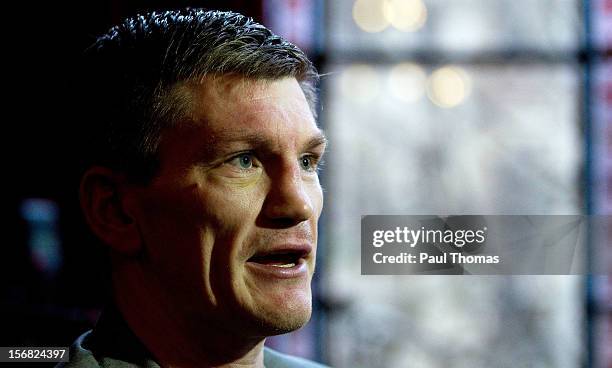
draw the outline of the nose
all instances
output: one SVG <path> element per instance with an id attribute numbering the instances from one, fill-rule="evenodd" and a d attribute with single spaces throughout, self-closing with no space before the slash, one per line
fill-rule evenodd
<path id="1" fill-rule="evenodd" d="M 306 190 L 301 171 L 297 164 L 293 165 L 285 165 L 269 175 L 270 179 L 270 187 L 263 205 L 263 213 L 267 220 L 271 222 L 275 227 L 289 227 L 310 219 L 313 215 L 314 211 L 312 201 Z"/>

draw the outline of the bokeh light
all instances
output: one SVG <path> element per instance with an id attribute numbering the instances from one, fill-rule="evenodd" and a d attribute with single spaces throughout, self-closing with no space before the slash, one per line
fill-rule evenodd
<path id="1" fill-rule="evenodd" d="M 470 79 L 463 69 L 455 66 L 446 66 L 440 68 L 433 72 L 428 81 L 427 92 L 429 97 L 432 102 L 441 107 L 446 108 L 454 107 L 460 104 L 469 96 L 470 90 Z"/>
<path id="2" fill-rule="evenodd" d="M 353 6 L 353 18 L 355 22 L 363 31 L 371 33 L 381 32 L 389 26 L 389 20 L 385 17 L 386 0 L 356 0 Z"/>
<path id="3" fill-rule="evenodd" d="M 385 0 L 384 13 L 386 19 L 392 26 L 401 31 L 408 32 L 416 31 L 423 27 L 427 19 L 427 9 L 421 0 Z"/>

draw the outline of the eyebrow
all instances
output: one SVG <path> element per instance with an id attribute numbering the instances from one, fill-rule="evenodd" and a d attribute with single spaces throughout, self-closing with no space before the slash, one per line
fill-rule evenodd
<path id="1" fill-rule="evenodd" d="M 207 145 L 205 151 L 207 155 L 213 155 L 220 150 L 229 149 L 236 143 L 246 143 L 255 146 L 266 146 L 270 144 L 269 138 L 256 133 L 244 133 L 220 132 L 214 136 L 211 144 Z M 302 150 L 308 150 L 327 145 L 328 140 L 323 131 L 320 129 L 302 145 Z"/>
<path id="2" fill-rule="evenodd" d="M 326 146 L 328 141 L 323 131 L 319 130 L 318 134 L 309 139 L 307 143 L 306 143 L 304 147 L 308 149 L 311 149 L 320 146 Z"/>

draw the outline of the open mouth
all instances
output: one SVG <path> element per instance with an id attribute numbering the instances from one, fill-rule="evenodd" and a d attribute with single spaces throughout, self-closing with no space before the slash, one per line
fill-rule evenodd
<path id="1" fill-rule="evenodd" d="M 307 252 L 297 250 L 295 251 L 284 251 L 269 253 L 260 253 L 255 255 L 247 261 L 267 266 L 282 268 L 291 268 L 302 263 Z"/>

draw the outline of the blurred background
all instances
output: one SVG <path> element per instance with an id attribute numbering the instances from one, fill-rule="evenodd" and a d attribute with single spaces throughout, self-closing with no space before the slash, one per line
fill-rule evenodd
<path id="1" fill-rule="evenodd" d="M 545 215 L 568 214 L 612 214 L 612 0 L 375 0 L 145 1 L 93 0 L 77 4 L 14 2 L 5 8 L 4 86 L 7 94 L 4 141 L 8 197 L 2 208 L 7 233 L 0 262 L 0 346 L 66 346 L 93 324 L 109 296 L 106 251 L 86 230 L 77 204 L 77 179 L 72 170 L 80 152 L 71 151 L 71 126 L 88 123 L 68 97 L 80 53 L 102 32 L 125 17 L 142 11 L 194 6 L 238 11 L 251 16 L 305 49 L 321 73 L 320 123 L 331 141 L 322 175 L 327 204 L 322 219 L 315 293 L 315 317 L 303 330 L 269 339 L 268 344 L 282 351 L 322 361 L 336 367 L 612 367 L 612 278 L 603 276 L 360 276 L 360 220 L 362 215 L 393 214 L 435 215 L 494 214 Z M 591 259 L 611 256 L 592 251 Z"/>

